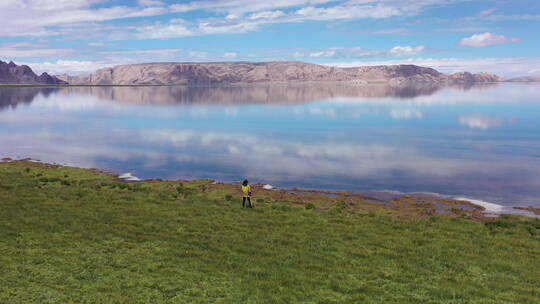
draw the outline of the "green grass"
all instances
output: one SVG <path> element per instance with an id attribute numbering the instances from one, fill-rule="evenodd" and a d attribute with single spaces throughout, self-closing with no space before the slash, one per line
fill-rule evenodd
<path id="1" fill-rule="evenodd" d="M 506 216 L 486 224 L 465 219 L 436 216 L 428 219 L 404 220 L 371 212 L 352 214 L 337 206 L 331 213 L 289 204 L 258 202 L 255 209 L 241 209 L 241 199 L 235 194 L 211 189 L 208 181 L 122 183 L 110 176 L 76 168 L 45 168 L 25 162 L 0 163 L 0 303 L 540 303 L 540 220 Z"/>

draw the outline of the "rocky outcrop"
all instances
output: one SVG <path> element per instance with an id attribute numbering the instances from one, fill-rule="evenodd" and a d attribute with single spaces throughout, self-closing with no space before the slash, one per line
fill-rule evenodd
<path id="1" fill-rule="evenodd" d="M 96 85 L 175 85 L 179 84 L 194 85 L 208 85 L 258 83 L 324 82 L 345 82 L 354 83 L 385 82 L 394 84 L 413 83 L 466 83 L 493 82 L 502 81 L 500 77 L 485 73 L 476 74 L 464 73 L 445 75 L 431 68 L 421 67 L 413 65 L 372 66 L 366 67 L 342 68 L 299 62 L 214 62 L 210 63 L 157 63 L 122 65 L 101 69 L 92 74 L 76 76 L 62 75 L 57 77 L 71 84 Z"/>
<path id="2" fill-rule="evenodd" d="M 43 73 L 39 76 L 34 73 L 31 68 L 26 65 L 17 65 L 11 61 L 12 62 L 7 63 L 0 60 L 0 84 L 18 84 L 41 85 L 57 85 L 66 84 L 68 83 L 46 73 Z"/>

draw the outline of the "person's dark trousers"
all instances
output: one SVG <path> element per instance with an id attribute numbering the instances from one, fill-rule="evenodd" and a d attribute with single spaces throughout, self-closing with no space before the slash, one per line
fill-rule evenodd
<path id="1" fill-rule="evenodd" d="M 248 202 L 248 208 L 253 208 L 253 206 L 251 202 L 250 197 L 243 197 L 243 201 L 242 205 L 245 209 L 246 205 L 246 199 Z"/>

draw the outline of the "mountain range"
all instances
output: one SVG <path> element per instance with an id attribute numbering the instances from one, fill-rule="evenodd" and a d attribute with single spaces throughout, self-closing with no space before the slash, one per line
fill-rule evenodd
<path id="1" fill-rule="evenodd" d="M 198 63 L 154 63 L 121 65 L 109 68 L 103 68 L 91 74 L 75 76 L 59 75 L 58 78 L 72 84 L 99 85 L 205 85 L 228 84 L 311 82 L 344 82 L 355 83 L 382 82 L 394 84 L 411 83 L 479 83 L 503 81 L 501 77 L 486 73 L 472 74 L 467 72 L 448 75 L 439 72 L 434 69 L 412 65 L 369 66 L 365 67 L 343 68 L 300 62 L 293 62 L 282 61 L 278 62 L 220 62 Z"/>
<path id="2" fill-rule="evenodd" d="M 303 83 L 338 82 L 354 84 L 377 83 L 386 83 L 394 85 L 418 83 L 441 84 L 457 84 L 490 83 L 505 81 L 520 82 L 540 81 L 540 76 L 531 76 L 506 79 L 493 74 L 464 72 L 451 74 L 443 74 L 432 68 L 409 65 L 366 66 L 360 67 L 343 68 L 293 61 L 257 62 L 156 63 L 130 64 L 100 69 L 93 73 L 89 74 L 74 76 L 64 74 L 53 76 L 46 73 L 37 76 L 29 66 L 0 61 L 0 84 L 58 85 L 193 85 L 197 86 L 265 83 Z"/>
<path id="3" fill-rule="evenodd" d="M 25 65 L 17 65 L 11 61 L 8 63 L 0 60 L 0 84 L 17 84 L 40 85 L 64 85 L 68 83 L 48 74 L 45 72 L 38 76 L 32 70 L 29 66 Z"/>

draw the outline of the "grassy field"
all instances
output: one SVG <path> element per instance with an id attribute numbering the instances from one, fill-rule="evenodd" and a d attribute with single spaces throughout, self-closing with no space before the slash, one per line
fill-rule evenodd
<path id="1" fill-rule="evenodd" d="M 109 175 L 87 170 L 65 167 L 55 167 L 26 162 L 0 163 L 0 303 L 540 303 L 540 220 L 506 215 L 492 222 L 481 222 L 459 217 L 434 216 L 416 219 L 402 219 L 378 211 L 352 212 L 342 203 L 322 210 L 311 205 L 298 205 L 259 199 L 254 209 L 242 209 L 239 195 L 230 188 L 212 186 L 209 181 L 176 182 L 164 181 L 124 183 Z"/>

